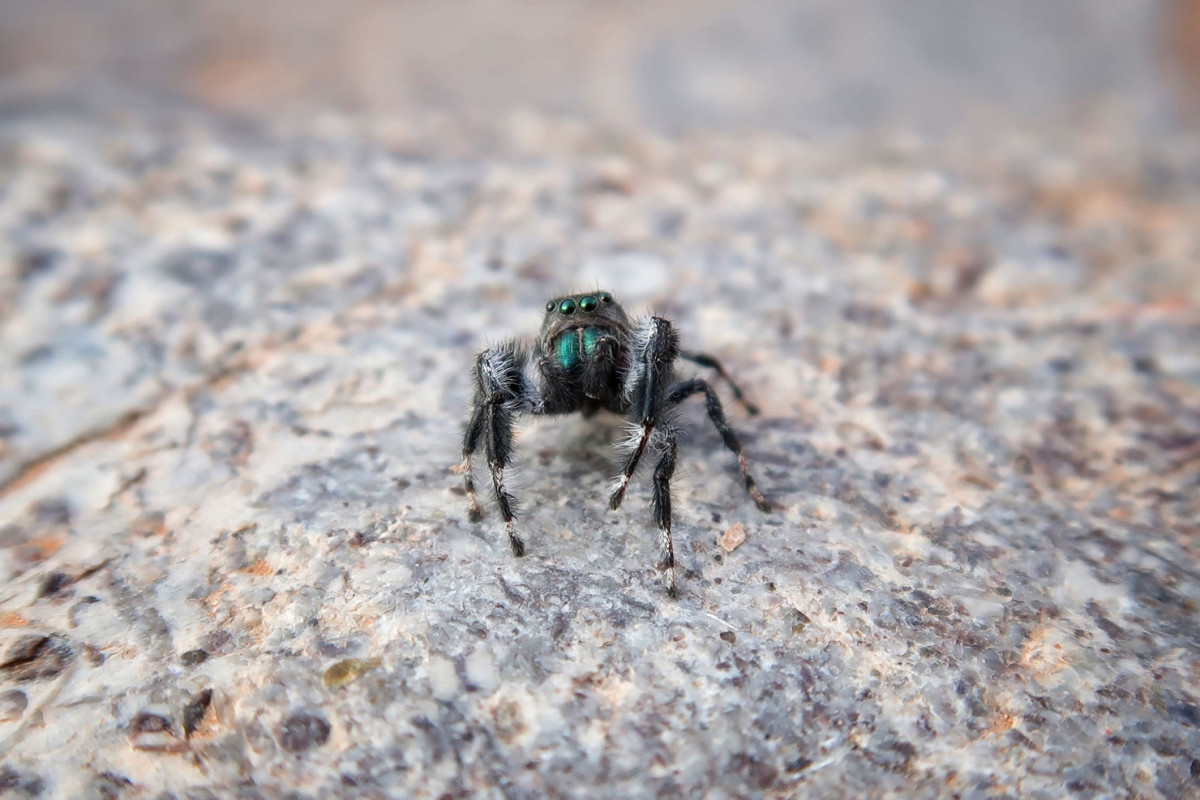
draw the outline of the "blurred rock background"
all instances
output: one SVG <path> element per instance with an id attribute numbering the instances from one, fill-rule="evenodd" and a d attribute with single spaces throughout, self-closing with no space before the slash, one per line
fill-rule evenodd
<path id="1" fill-rule="evenodd" d="M 182 2 L 0 1 L 0 796 L 55 798 L 443 798 L 654 797 L 1196 798 L 1200 777 L 1200 170 L 1197 0 L 496 2 Z M 688 346 L 719 355 L 764 413 L 729 412 L 774 513 L 756 511 L 700 405 L 686 407 L 674 499 L 681 598 L 667 602 L 656 573 L 644 473 L 618 513 L 604 508 L 620 423 L 606 417 L 522 423 L 514 478 L 529 553 L 514 560 L 490 504 L 484 523 L 468 522 L 457 464 L 473 353 L 491 341 L 535 332 L 547 294 L 595 281 L 640 314 L 652 307 L 675 320 Z"/>
<path id="2" fill-rule="evenodd" d="M 1200 86 L 1200 3 L 1195 0 L 1082 0 L 990 2 L 859 0 L 850 4 L 833 0 L 558 0 L 444 0 L 244 3 L 233 0 L 148 4 L 134 0 L 7 0 L 0 5 L 0 95 L 6 102 L 64 96 L 103 102 L 177 98 L 256 118 L 316 108 L 383 113 L 441 110 L 488 120 L 519 110 L 574 115 L 612 125 L 647 127 L 670 132 L 716 128 L 821 133 L 903 126 L 923 132 L 961 130 L 964 125 L 1039 121 L 1089 123 L 1113 116 L 1142 132 L 1163 132 L 1196 112 Z"/>

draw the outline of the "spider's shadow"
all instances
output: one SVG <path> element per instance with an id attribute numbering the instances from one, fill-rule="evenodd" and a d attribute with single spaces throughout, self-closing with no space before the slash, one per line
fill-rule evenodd
<path id="1" fill-rule="evenodd" d="M 605 484 L 619 468 L 620 452 L 616 445 L 628 435 L 622 417 L 605 413 L 599 413 L 586 419 L 577 415 L 567 415 L 527 421 L 522 426 L 521 450 L 525 452 L 519 457 L 526 467 L 526 473 L 535 468 L 542 471 L 554 469 L 565 470 L 565 477 L 573 481 L 586 480 L 589 475 L 597 474 L 599 484 Z"/>
<path id="2" fill-rule="evenodd" d="M 586 496 L 594 489 L 606 497 L 612 479 L 619 474 L 623 457 L 621 443 L 629 439 L 630 429 L 628 421 L 620 416 L 601 411 L 590 417 L 573 415 L 523 420 L 519 459 L 525 479 L 530 483 L 557 480 L 546 473 L 551 471 L 568 480 Z M 735 489 L 738 484 L 736 461 L 725 462 L 726 451 L 720 436 L 700 404 L 695 408 L 681 408 L 673 422 L 678 429 L 680 457 L 676 468 L 674 482 L 692 475 L 700 458 L 711 460 L 711 464 L 701 472 L 715 476 L 728 475 Z M 742 420 L 737 429 L 738 437 L 752 446 L 760 438 L 753 430 L 753 423 Z M 653 468 L 656 452 L 651 452 L 642 461 L 637 474 L 639 484 Z"/>

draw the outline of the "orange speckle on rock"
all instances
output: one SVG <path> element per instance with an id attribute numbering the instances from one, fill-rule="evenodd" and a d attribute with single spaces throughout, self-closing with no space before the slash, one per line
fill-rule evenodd
<path id="1" fill-rule="evenodd" d="M 746 530 L 741 522 L 735 524 L 724 532 L 719 541 L 720 546 L 727 552 L 731 552 L 743 543 L 746 539 Z"/>
<path id="2" fill-rule="evenodd" d="M 31 539 L 29 543 L 40 550 L 45 558 L 48 558 L 56 553 L 62 547 L 65 542 L 65 538 L 60 536 L 42 536 Z"/>
<path id="3" fill-rule="evenodd" d="M 239 571 L 242 573 L 262 577 L 268 576 L 273 573 L 273 569 L 265 559 L 260 559 Z"/>

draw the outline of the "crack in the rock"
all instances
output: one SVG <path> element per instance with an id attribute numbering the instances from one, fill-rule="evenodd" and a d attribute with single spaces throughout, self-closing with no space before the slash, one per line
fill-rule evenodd
<path id="1" fill-rule="evenodd" d="M 158 393 L 153 400 L 144 406 L 127 411 L 108 424 L 89 429 L 61 444 L 29 459 L 19 465 L 14 475 L 5 480 L 0 480 L 0 499 L 28 484 L 38 476 L 83 447 L 98 441 L 117 439 L 142 420 L 156 412 L 172 399 L 180 396 L 188 397 L 200 391 L 211 388 L 248 369 L 253 360 L 247 354 L 220 367 L 199 381 L 186 387 L 171 389 Z M 240 344 L 231 348 L 225 355 L 230 356 L 238 354 L 243 349 Z"/>

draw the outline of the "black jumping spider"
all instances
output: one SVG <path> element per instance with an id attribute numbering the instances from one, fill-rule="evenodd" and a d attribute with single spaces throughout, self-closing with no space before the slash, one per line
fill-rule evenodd
<path id="1" fill-rule="evenodd" d="M 513 456 L 513 422 L 519 414 L 554 415 L 581 412 L 586 418 L 601 409 L 625 416 L 633 424 L 625 466 L 616 482 L 608 506 L 618 508 L 643 455 L 650 449 L 657 455 L 652 498 L 654 516 L 661 533 L 662 556 L 658 567 L 667 571 L 667 594 L 676 596 L 672 537 L 670 482 L 676 463 L 678 430 L 674 422 L 675 408 L 691 395 L 704 393 L 708 416 L 730 450 L 735 454 L 746 488 L 760 510 L 769 512 L 770 506 L 758 490 L 738 440 L 726 420 L 720 400 L 709 384 L 701 379 L 675 380 L 675 360 L 682 358 L 715 370 L 751 414 L 758 413 L 713 356 L 680 350 L 678 334 L 667 319 L 653 316 L 632 321 L 609 292 L 595 292 L 549 300 L 540 334 L 532 352 L 534 378 L 525 373 L 531 354 L 513 340 L 481 352 L 476 360 L 473 408 L 464 436 L 462 471 L 472 522 L 482 519 L 471 471 L 471 458 L 482 440 L 497 502 L 504 519 L 513 553 L 522 557 L 525 545 L 514 528 L 514 499 L 504 486 L 504 471 Z"/>

